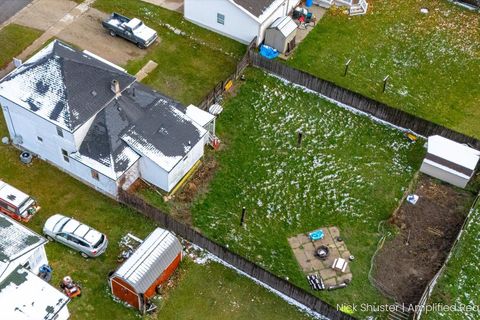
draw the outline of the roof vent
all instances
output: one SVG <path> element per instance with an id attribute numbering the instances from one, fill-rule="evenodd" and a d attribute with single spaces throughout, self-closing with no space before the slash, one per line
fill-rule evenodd
<path id="1" fill-rule="evenodd" d="M 7 199 L 13 201 L 16 199 L 16 196 L 12 194 L 11 194 L 7 196 Z"/>
<path id="2" fill-rule="evenodd" d="M 111 89 L 114 94 L 115 92 L 115 98 L 118 98 L 121 94 L 119 81 L 115 79 L 111 81 Z"/>
<path id="3" fill-rule="evenodd" d="M 97 96 L 97 93 L 94 89 L 93 91 L 92 89 L 91 94 L 93 97 Z"/>

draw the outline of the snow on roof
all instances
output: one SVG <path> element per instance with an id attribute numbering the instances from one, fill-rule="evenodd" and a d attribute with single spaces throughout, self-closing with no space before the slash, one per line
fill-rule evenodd
<path id="1" fill-rule="evenodd" d="M 215 116 L 193 105 L 189 105 L 186 109 L 186 115 L 199 125 L 203 127 L 215 119 Z"/>
<path id="2" fill-rule="evenodd" d="M 284 17 L 280 17 L 275 20 L 269 28 L 274 29 L 276 29 L 280 31 L 284 37 L 287 37 L 293 32 L 297 29 L 297 25 L 290 16 L 286 16 Z"/>
<path id="3" fill-rule="evenodd" d="M 436 156 L 471 170 L 475 169 L 480 157 L 480 151 L 471 148 L 467 146 L 448 139 L 438 135 L 428 137 L 428 154 Z"/>
<path id="4" fill-rule="evenodd" d="M 19 265 L 13 272 L 0 283 L 0 307 L 2 319 L 17 320 L 30 320 L 35 319 L 52 320 L 62 308 L 64 308 L 69 301 L 68 297 L 52 286 L 29 271 Z"/>
<path id="5" fill-rule="evenodd" d="M 0 95 L 7 99 L 68 131 L 72 132 L 91 118 L 109 102 L 115 96 L 110 87 L 113 80 L 119 81 L 122 90 L 135 81 L 134 77 L 123 71 L 91 55 L 78 51 L 59 41 L 56 39 L 0 81 Z"/>
<path id="6" fill-rule="evenodd" d="M 0 180 L 0 198 L 16 207 L 20 207 L 24 202 L 30 198 L 30 196 L 8 184 Z"/>
<path id="7" fill-rule="evenodd" d="M 21 224 L 2 214 L 0 214 L 0 263 L 2 262 L 7 263 L 14 260 L 20 256 L 33 249 L 47 242 L 47 240 Z"/>
<path id="8" fill-rule="evenodd" d="M 207 131 L 196 123 L 184 113 L 178 109 L 180 106 L 166 99 L 159 99 L 153 108 L 154 112 L 146 114 L 128 129 L 121 137 L 129 146 L 137 152 L 150 159 L 166 171 L 170 172 L 181 159 L 203 138 Z"/>
<path id="9" fill-rule="evenodd" d="M 158 228 L 151 233 L 127 260 L 111 277 L 119 277 L 123 279 L 133 287 L 139 293 L 144 293 L 159 277 L 182 251 L 182 247 L 178 239 L 170 231 Z"/>

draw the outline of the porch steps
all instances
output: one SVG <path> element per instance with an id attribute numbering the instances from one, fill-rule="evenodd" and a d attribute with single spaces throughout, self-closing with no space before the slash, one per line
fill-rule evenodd
<path id="1" fill-rule="evenodd" d="M 367 0 L 360 0 L 358 4 L 352 5 L 349 10 L 349 15 L 352 16 L 361 15 L 366 14 L 366 13 L 368 9 L 368 3 L 365 1 Z"/>
<path id="2" fill-rule="evenodd" d="M 312 2 L 316 5 L 320 6 L 320 7 L 328 9 L 329 8 L 333 5 L 334 5 L 335 1 L 336 0 L 315 0 Z"/>

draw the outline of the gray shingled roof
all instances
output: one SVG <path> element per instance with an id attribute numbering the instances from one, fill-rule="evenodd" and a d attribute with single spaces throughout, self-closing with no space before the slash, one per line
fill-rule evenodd
<path id="1" fill-rule="evenodd" d="M 185 108 L 180 104 L 169 98 L 158 93 L 139 83 L 135 83 L 131 87 L 124 91 L 120 97 L 111 101 L 96 117 L 80 148 L 81 155 L 95 160 L 108 167 L 113 167 L 116 173 L 121 174 L 131 166 L 138 158 L 126 156 L 130 147 L 136 151 L 143 151 L 138 147 L 145 144 L 141 142 L 148 143 L 156 153 L 152 158 L 153 161 L 162 159 L 166 157 L 181 158 L 188 152 L 189 148 L 201 140 L 206 131 L 194 124 L 185 114 Z M 155 161 L 168 171 L 169 168 L 164 161 Z"/>
<path id="2" fill-rule="evenodd" d="M 248 11 L 252 14 L 257 17 L 260 17 L 264 11 L 265 11 L 276 1 L 274 0 L 233 0 L 234 2 Z"/>
<path id="3" fill-rule="evenodd" d="M 106 63 L 74 49 L 59 41 L 55 40 L 2 80 L 0 84 L 0 94 L 46 119 L 69 131 L 73 131 L 84 123 L 105 106 L 114 96 L 111 87 L 112 80 L 118 80 L 122 90 L 135 81 L 134 77 Z"/>
<path id="4" fill-rule="evenodd" d="M 0 215 L 0 272 L 1 270 L 1 264 L 10 262 L 25 253 L 42 244 L 47 242 L 47 240 L 21 224 L 1 214 Z"/>

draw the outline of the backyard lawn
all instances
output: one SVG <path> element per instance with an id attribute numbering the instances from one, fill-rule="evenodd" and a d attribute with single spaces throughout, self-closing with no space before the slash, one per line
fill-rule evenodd
<path id="1" fill-rule="evenodd" d="M 353 282 L 348 288 L 331 292 L 321 292 L 320 296 L 334 305 L 340 303 L 387 302 L 370 284 L 367 278 L 371 259 L 380 236 L 377 230 L 379 222 L 388 218 L 399 203 L 421 161 L 424 141 L 411 143 L 402 132 L 336 106 L 314 95 L 255 69 L 248 69 L 245 82 L 224 105 L 225 109 L 217 123 L 218 133 L 224 144 L 224 149 L 217 154 L 219 168 L 208 188 L 209 192 L 198 197 L 192 208 L 193 223 L 207 235 L 266 268 L 304 288 L 309 288 L 287 242 L 288 237 L 314 230 L 320 227 L 334 225 L 339 227 L 341 235 L 356 260 L 351 263 Z M 246 227 L 239 227 L 242 206 L 246 206 Z M 301 147 L 297 147 L 297 130 L 301 130 L 304 136 Z"/>
<path id="2" fill-rule="evenodd" d="M 479 35 L 480 21 L 478 13 L 468 11 L 445 0 L 369 0 L 370 7 L 366 16 L 349 17 L 336 11 L 330 11 L 321 19 L 315 28 L 300 45 L 287 63 L 295 67 L 400 109 L 480 139 L 480 127 L 478 120 L 480 113 L 478 106 L 480 99 L 480 46 Z M 387 93 L 382 94 L 383 78 L 389 74 Z M 347 77 L 343 76 L 345 62 L 351 59 Z M 429 14 L 421 14 L 420 9 L 425 7 L 429 10 Z"/>
<path id="3" fill-rule="evenodd" d="M 470 220 L 457 248 L 448 264 L 445 272 L 440 278 L 428 303 L 429 305 L 438 304 L 446 306 L 456 306 L 459 311 L 432 311 L 425 314 L 424 320 L 474 320 L 478 319 L 480 308 L 480 293 L 478 285 L 478 278 L 480 262 L 480 202 L 472 213 Z"/>
<path id="4" fill-rule="evenodd" d="M 97 0 L 94 5 L 98 9 L 107 13 L 118 12 L 127 16 L 140 18 L 149 26 L 158 31 L 159 39 L 153 47 L 148 49 L 147 55 L 142 59 L 132 61 L 125 67 L 133 75 L 150 60 L 157 62 L 158 66 L 143 82 L 159 91 L 176 99 L 185 104 L 198 104 L 207 93 L 219 82 L 226 79 L 235 69 L 236 65 L 246 50 L 245 46 L 235 41 L 199 27 L 183 19 L 182 14 L 136 0 Z M 178 34 L 181 30 L 184 34 Z M 173 29 L 177 29 L 176 33 Z"/>
<path id="5" fill-rule="evenodd" d="M 70 275 L 82 285 L 83 292 L 82 297 L 74 299 L 68 306 L 72 315 L 71 319 L 136 319 L 140 316 L 133 310 L 113 301 L 107 282 L 107 273 L 118 266 L 116 258 L 120 251 L 118 243 L 122 236 L 129 232 L 143 238 L 155 229 L 155 224 L 137 213 L 122 206 L 52 166 L 37 159 L 29 166 L 22 165 L 19 160 L 19 151 L 10 146 L 0 145 L 0 178 L 37 198 L 43 209 L 26 225 L 40 234 L 44 221 L 53 214 L 60 212 L 74 217 L 107 234 L 109 241 L 109 247 L 105 254 L 95 259 L 83 259 L 80 254 L 54 242 L 46 244 L 47 255 L 54 271 L 52 285 L 56 286 L 64 275 Z M 218 319 L 225 319 L 227 315 L 232 314 L 232 319 L 251 319 L 251 314 L 260 319 L 307 319 L 305 315 L 276 296 L 253 282 L 229 269 L 215 263 L 197 265 L 186 258 L 181 266 L 179 279 L 174 288 L 169 290 L 165 299 L 161 300 L 159 311 L 151 318 L 166 319 L 195 319 L 197 315 L 218 315 Z M 0 111 L 0 137 L 7 135 L 3 114 Z"/>
<path id="6" fill-rule="evenodd" d="M 19 54 L 35 40 L 42 32 L 38 30 L 22 26 L 15 24 L 9 24 L 0 30 L 0 42 L 1 46 L 0 55 L 0 69 L 2 69 L 8 65 L 12 58 Z"/>

